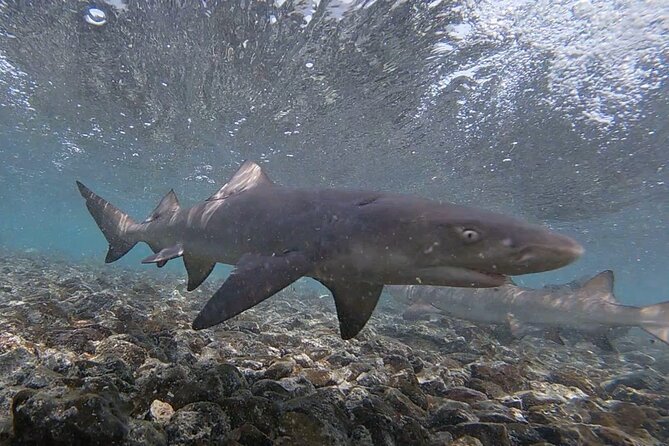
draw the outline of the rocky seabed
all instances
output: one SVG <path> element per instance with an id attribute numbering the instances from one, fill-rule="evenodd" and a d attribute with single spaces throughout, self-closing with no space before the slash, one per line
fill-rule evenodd
<path id="1" fill-rule="evenodd" d="M 219 282 L 211 279 L 196 292 L 187 293 L 182 279 L 105 266 L 75 265 L 36 256 L 0 258 L 0 445 L 486 445 L 669 445 L 669 349 L 633 332 L 616 341 L 617 353 L 604 352 L 583 338 L 561 345 L 539 338 L 507 339 L 499 328 L 484 327 L 449 318 L 424 321 L 403 321 L 401 306 L 386 296 L 365 329 L 353 341 L 340 339 L 332 298 L 300 283 L 217 328 L 195 332 L 188 327 Z"/>

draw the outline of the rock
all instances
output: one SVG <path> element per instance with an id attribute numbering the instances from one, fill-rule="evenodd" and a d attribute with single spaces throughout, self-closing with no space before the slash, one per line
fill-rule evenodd
<path id="1" fill-rule="evenodd" d="M 399 414 L 416 419 L 423 419 L 426 415 L 425 410 L 415 404 L 405 395 L 397 389 L 393 388 L 386 388 L 383 395 L 386 402 L 388 402 L 395 410 Z"/>
<path id="2" fill-rule="evenodd" d="M 186 405 L 175 412 L 169 423 L 165 428 L 168 438 L 169 445 L 182 445 L 184 446 L 222 443 L 230 431 L 230 426 L 228 418 L 222 409 L 218 404 L 210 402 L 197 402 Z"/>
<path id="3" fill-rule="evenodd" d="M 279 435 L 283 438 L 277 444 L 294 445 L 348 445 L 348 438 L 349 423 L 347 414 L 337 406 L 329 403 L 328 398 L 324 398 L 320 395 L 310 395 L 290 400 L 284 404 L 278 426 Z"/>
<path id="4" fill-rule="evenodd" d="M 548 381 L 555 383 L 565 385 L 563 386 L 575 387 L 581 390 L 588 395 L 592 396 L 597 394 L 597 387 L 584 375 L 582 371 L 573 369 L 572 367 L 566 367 L 552 370 L 548 377 Z"/>
<path id="5" fill-rule="evenodd" d="M 500 401 L 504 406 L 511 408 L 519 409 L 523 409 L 523 403 L 522 399 L 517 396 L 513 395 L 509 395 L 502 398 Z"/>
<path id="6" fill-rule="evenodd" d="M 581 435 L 578 430 L 570 426 L 550 425 L 539 425 L 534 428 L 544 440 L 550 444 L 555 445 L 566 445 L 570 446 L 572 445 L 576 446 L 585 444 Z"/>
<path id="7" fill-rule="evenodd" d="M 421 389 L 425 394 L 435 396 L 439 396 L 444 397 L 448 389 L 444 383 L 441 379 L 433 379 L 427 381 L 421 382 L 420 385 Z"/>
<path id="8" fill-rule="evenodd" d="M 633 403 L 621 401 L 606 401 L 603 407 L 615 418 L 618 425 L 622 427 L 626 427 L 632 430 L 642 428 L 648 421 L 648 417 L 645 411 Z"/>
<path id="9" fill-rule="evenodd" d="M 556 395 L 550 395 L 545 393 L 532 390 L 527 391 L 519 392 L 513 395 L 522 401 L 522 408 L 527 409 L 536 406 L 544 405 L 561 404 L 566 402 L 565 399 Z"/>
<path id="10" fill-rule="evenodd" d="M 422 390 L 414 372 L 412 367 L 407 368 L 391 376 L 388 381 L 388 385 L 397 388 L 408 397 L 410 398 L 412 402 L 423 409 L 427 409 L 428 405 L 427 397 Z"/>
<path id="11" fill-rule="evenodd" d="M 192 403 L 201 401 L 220 402 L 231 395 L 236 391 L 247 386 L 247 382 L 236 367 L 226 364 L 219 364 L 211 362 L 196 364 L 190 369 L 180 365 L 171 365 L 157 364 L 149 370 L 141 371 L 142 375 L 136 382 L 140 388 L 140 395 L 152 398 L 144 403 L 147 411 L 150 401 L 157 399 L 169 403 L 173 408 L 178 409 Z"/>
<path id="12" fill-rule="evenodd" d="M 494 362 L 478 362 L 470 364 L 471 377 L 486 382 L 492 382 L 508 393 L 519 391 L 527 386 L 526 380 L 521 373 L 521 369 L 518 365 L 508 364 L 502 361 L 496 361 Z"/>
<path id="13" fill-rule="evenodd" d="M 236 442 L 241 445 L 266 446 L 272 446 L 273 444 L 272 440 L 256 427 L 249 423 L 245 423 L 232 431 L 228 438 L 231 440 Z"/>
<path id="14" fill-rule="evenodd" d="M 254 383 L 251 387 L 251 392 L 255 395 L 271 399 L 286 400 L 312 394 L 316 392 L 315 386 L 303 376 L 284 378 L 277 381 L 266 379 L 262 379 Z"/>
<path id="15" fill-rule="evenodd" d="M 499 398 L 503 397 L 508 394 L 502 387 L 494 383 L 495 382 L 486 381 L 476 378 L 471 378 L 467 384 L 468 387 L 486 394 L 490 398 Z"/>
<path id="16" fill-rule="evenodd" d="M 465 402 L 470 403 L 474 402 L 479 401 L 487 400 L 488 398 L 485 394 L 476 390 L 470 389 L 466 387 L 460 386 L 456 386 L 448 389 L 444 392 L 442 396 L 452 400 Z"/>
<path id="17" fill-rule="evenodd" d="M 409 360 L 405 357 L 401 355 L 395 354 L 391 354 L 383 358 L 384 365 L 390 369 L 393 373 L 397 373 L 404 370 L 410 370 L 415 373 L 412 365 Z"/>
<path id="18" fill-rule="evenodd" d="M 554 446 L 550 443 L 545 442 L 542 436 L 535 428 L 528 424 L 510 423 L 505 425 L 507 429 L 512 445 L 552 446 Z"/>
<path id="19" fill-rule="evenodd" d="M 112 334 L 108 328 L 103 327 L 98 324 L 90 324 L 89 326 L 74 328 L 61 329 L 52 331 L 49 335 L 47 345 L 54 348 L 66 348 L 77 353 L 96 353 L 95 341 L 101 341 Z"/>
<path id="20" fill-rule="evenodd" d="M 430 446 L 438 446 L 449 445 L 453 444 L 453 436 L 448 432 L 444 431 L 440 431 L 432 434 L 428 444 Z M 478 444 L 480 445 L 480 441 Z"/>
<path id="21" fill-rule="evenodd" d="M 398 427 L 397 419 L 392 408 L 380 398 L 361 387 L 356 387 L 351 390 L 347 396 L 346 401 L 346 407 L 353 416 L 353 423 L 357 425 L 361 425 L 365 427 L 371 436 L 374 445 L 390 445 L 395 444 L 395 432 Z"/>
<path id="22" fill-rule="evenodd" d="M 252 395 L 249 391 L 241 391 L 236 393 L 233 397 L 225 399 L 222 403 L 222 406 L 230 418 L 230 423 L 233 428 L 237 428 L 247 423 L 256 427 L 266 435 L 270 437 L 272 436 L 278 424 L 280 409 L 278 403 L 269 399 Z"/>
<path id="23" fill-rule="evenodd" d="M 372 370 L 368 372 L 363 372 L 358 375 L 355 379 L 355 383 L 361 386 L 372 388 L 377 386 L 389 384 L 386 376 L 384 372 L 376 370 Z"/>
<path id="24" fill-rule="evenodd" d="M 296 364 L 295 361 L 290 360 L 286 361 L 277 361 L 273 363 L 270 367 L 266 369 L 262 376 L 264 379 L 277 380 L 290 376 L 292 374 Z"/>
<path id="25" fill-rule="evenodd" d="M 337 383 L 331 371 L 326 369 L 320 368 L 304 368 L 301 373 L 317 388 L 328 386 L 336 385 Z"/>
<path id="26" fill-rule="evenodd" d="M 351 441 L 352 445 L 369 446 L 374 446 L 371 434 L 367 428 L 361 425 L 357 425 L 353 430 L 350 436 Z"/>
<path id="27" fill-rule="evenodd" d="M 461 364 L 469 364 L 479 360 L 481 355 L 470 353 L 452 353 L 448 355 L 448 358 L 456 361 Z"/>
<path id="28" fill-rule="evenodd" d="M 482 444 L 484 446 L 510 446 L 512 445 L 506 426 L 502 424 L 492 423 L 486 423 L 472 422 L 470 423 L 465 423 L 454 426 L 451 430 L 451 432 L 456 439 L 465 436 L 469 436 L 477 438 Z"/>
<path id="29" fill-rule="evenodd" d="M 130 336 L 124 335 L 112 335 L 100 342 L 96 348 L 96 360 L 103 362 L 107 358 L 119 358 L 128 364 L 131 368 L 135 369 L 139 367 L 143 364 L 147 357 L 146 351 L 141 347 L 129 341 Z"/>
<path id="30" fill-rule="evenodd" d="M 0 415 L 0 445 L 9 444 L 9 440 L 13 434 L 13 430 L 12 423 L 11 419 Z"/>
<path id="31" fill-rule="evenodd" d="M 454 402 L 450 402 L 441 406 L 433 413 L 429 417 L 428 422 L 428 426 L 435 429 L 440 430 L 462 423 L 473 422 L 479 421 L 476 415 L 472 414 L 468 405 L 464 403 Z"/>
<path id="32" fill-rule="evenodd" d="M 310 368 L 314 367 L 314 362 L 307 354 L 303 353 L 299 353 L 299 354 L 293 356 L 292 358 L 295 363 L 301 367 L 306 368 Z"/>
<path id="33" fill-rule="evenodd" d="M 99 395 L 61 387 L 38 391 L 25 390 L 16 394 L 12 404 L 13 426 L 17 444 L 45 444 L 64 445 L 115 444 L 123 441 L 129 430 L 127 417 L 120 408 L 117 400 Z"/>
<path id="34" fill-rule="evenodd" d="M 167 424 L 174 413 L 174 410 L 170 404 L 159 400 L 154 400 L 151 404 L 149 411 L 151 421 L 152 420 L 159 424 Z"/>
<path id="35" fill-rule="evenodd" d="M 471 436 L 465 435 L 458 438 L 449 443 L 448 442 L 449 446 L 483 446 L 483 444 L 478 438 Z"/>
<path id="36" fill-rule="evenodd" d="M 128 434 L 123 444 L 125 446 L 168 446 L 167 435 L 162 429 L 157 429 L 151 422 L 143 420 L 130 420 Z"/>
<path id="37" fill-rule="evenodd" d="M 648 390 L 653 391 L 658 390 L 667 385 L 667 378 L 661 375 L 652 369 L 643 369 L 622 374 L 601 383 L 601 387 L 610 394 L 615 391 L 618 387 L 623 386 L 632 388 L 636 390 Z"/>

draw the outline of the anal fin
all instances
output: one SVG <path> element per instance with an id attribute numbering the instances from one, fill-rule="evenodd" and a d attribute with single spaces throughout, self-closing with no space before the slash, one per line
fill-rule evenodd
<path id="1" fill-rule="evenodd" d="M 309 272 L 312 264 L 305 256 L 297 252 L 292 252 L 281 256 L 261 256 L 253 254 L 247 254 L 242 257 L 231 274 L 219 289 L 210 299 L 198 315 L 192 325 L 195 330 L 204 329 L 223 322 L 258 304 L 278 292 Z"/>
<path id="2" fill-rule="evenodd" d="M 383 284 L 368 283 L 362 282 L 332 281 L 318 280 L 332 292 L 335 302 L 339 321 L 341 337 L 344 339 L 351 339 L 359 333 L 368 321 L 377 304 L 383 288 Z"/>
<path id="3" fill-rule="evenodd" d="M 187 291 L 193 291 L 203 283 L 213 270 L 215 263 L 210 261 L 185 254 L 183 257 L 184 265 L 188 274 L 188 280 Z"/>
<path id="4" fill-rule="evenodd" d="M 142 263 L 146 264 L 151 263 L 156 263 L 160 267 L 164 266 L 167 262 L 169 260 L 179 257 L 183 255 L 183 248 L 181 244 L 177 244 L 163 249 L 153 255 L 149 256 L 142 260 Z"/>
<path id="5" fill-rule="evenodd" d="M 507 313 L 506 319 L 511 333 L 514 338 L 521 338 L 527 335 L 530 330 L 528 326 L 524 324 L 519 320 L 511 313 Z"/>

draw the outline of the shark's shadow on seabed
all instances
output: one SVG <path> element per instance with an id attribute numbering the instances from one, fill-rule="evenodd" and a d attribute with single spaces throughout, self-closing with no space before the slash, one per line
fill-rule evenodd
<path id="1" fill-rule="evenodd" d="M 109 243 L 106 263 L 122 258 L 137 242 L 146 242 L 155 254 L 142 261 L 162 266 L 172 259 L 182 256 L 188 275 L 188 291 L 197 288 L 208 276 L 216 263 L 234 264 L 234 270 L 193 321 L 193 329 L 204 329 L 220 323 L 254 306 L 305 275 L 318 280 L 333 293 L 342 337 L 350 339 L 363 328 L 375 308 L 384 285 L 418 284 L 463 287 L 495 287 L 507 282 L 507 276 L 540 272 L 559 268 L 572 262 L 583 253 L 583 248 L 572 239 L 544 228 L 491 212 L 405 195 L 363 191 L 294 189 L 274 184 L 257 164 L 246 161 L 227 184 L 205 201 L 188 208 L 181 208 L 174 191 L 170 191 L 146 220 L 137 224 L 126 214 L 77 181 L 79 189 L 91 214 Z"/>

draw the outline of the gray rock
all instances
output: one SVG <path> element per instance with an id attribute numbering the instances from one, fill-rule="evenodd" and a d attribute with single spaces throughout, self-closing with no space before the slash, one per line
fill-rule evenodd
<path id="1" fill-rule="evenodd" d="M 268 379 L 262 379 L 254 383 L 251 387 L 251 392 L 255 395 L 271 399 L 282 400 L 287 400 L 312 394 L 316 392 L 316 387 L 303 376 L 284 378 L 277 381 Z"/>
<path id="2" fill-rule="evenodd" d="M 278 434 L 283 438 L 279 444 L 294 445 L 331 445 L 336 446 L 349 444 L 348 432 L 349 428 L 349 422 L 347 414 L 336 404 L 331 404 L 327 397 L 317 394 L 293 399 L 285 403 L 282 408 L 282 413 L 279 419 L 278 428 Z"/>
<path id="3" fill-rule="evenodd" d="M 180 365 L 172 365 L 156 364 L 152 369 L 142 372 L 142 376 L 136 381 L 140 389 L 140 394 L 144 399 L 142 403 L 142 409 L 147 410 L 152 401 L 156 399 L 167 402 L 176 409 L 198 401 L 221 402 L 239 389 L 247 387 L 247 382 L 240 372 L 233 366 L 226 364 L 219 364 L 211 362 L 197 364 L 190 369 Z"/>
<path id="4" fill-rule="evenodd" d="M 470 409 L 461 407 L 463 406 L 446 403 L 438 408 L 435 412 L 430 415 L 428 421 L 428 426 L 437 430 L 443 430 L 447 428 L 461 423 L 474 422 L 479 421 L 476 415 L 472 414 L 469 410 Z"/>
<path id="5" fill-rule="evenodd" d="M 458 386 L 447 389 L 442 395 L 447 398 L 452 400 L 465 402 L 469 403 L 473 403 L 473 402 L 486 400 L 489 398 L 484 393 L 462 386 Z"/>
<path id="6" fill-rule="evenodd" d="M 205 444 L 214 444 L 223 442 L 230 431 L 230 426 L 228 418 L 223 410 L 218 404 L 210 402 L 196 402 L 185 406 L 175 412 L 169 423 L 165 428 L 170 445 L 189 446 L 193 446 Z"/>
<path id="7" fill-rule="evenodd" d="M 511 446 L 512 444 L 506 426 L 502 424 L 492 423 L 485 423 L 474 422 L 470 423 L 465 423 L 454 426 L 451 430 L 451 432 L 456 439 L 460 437 L 469 436 L 477 438 L 484 446 Z"/>
<path id="8" fill-rule="evenodd" d="M 128 433 L 128 419 L 121 409 L 117 400 L 92 393 L 87 393 L 62 387 L 38 391 L 28 390 L 21 391 L 14 397 L 12 410 L 14 431 L 16 444 L 92 445 L 102 445 L 119 443 L 123 441 Z"/>
<path id="9" fill-rule="evenodd" d="M 526 387 L 526 380 L 522 375 L 522 369 L 518 365 L 508 364 L 502 361 L 496 361 L 492 362 L 477 362 L 469 365 L 471 372 L 471 377 L 486 382 L 491 382 L 502 388 L 505 392 L 513 392 L 521 390 Z"/>
<path id="10" fill-rule="evenodd" d="M 228 437 L 230 441 L 234 441 L 242 445 L 265 446 L 271 446 L 274 444 L 271 439 L 256 427 L 249 423 L 245 423 L 233 430 Z"/>
<path id="11" fill-rule="evenodd" d="M 129 425 L 129 432 L 123 444 L 125 446 L 168 446 L 167 435 L 162 429 L 157 427 L 151 422 L 143 420 L 130 420 Z"/>
<path id="12" fill-rule="evenodd" d="M 266 369 L 262 375 L 264 379 L 276 380 L 290 376 L 292 374 L 296 364 L 295 361 L 289 360 L 277 361 L 273 363 L 270 367 Z"/>
<path id="13" fill-rule="evenodd" d="M 222 406 L 230 418 L 230 423 L 233 428 L 237 428 L 247 423 L 256 427 L 269 437 L 273 436 L 277 426 L 280 413 L 280 408 L 276 401 L 252 395 L 249 391 L 241 391 L 236 393 L 233 397 L 227 398 L 222 402 Z"/>

